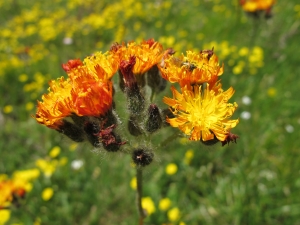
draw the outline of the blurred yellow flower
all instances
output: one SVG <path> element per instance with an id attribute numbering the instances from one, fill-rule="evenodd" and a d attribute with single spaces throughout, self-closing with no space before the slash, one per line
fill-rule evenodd
<path id="1" fill-rule="evenodd" d="M 242 47 L 239 51 L 239 55 L 241 56 L 245 56 L 249 54 L 249 49 L 246 47 Z"/>
<path id="2" fill-rule="evenodd" d="M 55 158 L 56 157 L 60 154 L 61 150 L 62 149 L 58 146 L 53 147 L 50 151 L 49 154 L 49 155 L 51 158 Z"/>
<path id="3" fill-rule="evenodd" d="M 61 159 L 60 157 L 59 164 L 61 166 L 63 166 L 67 164 L 68 162 L 68 158 L 66 157 L 62 157 Z"/>
<path id="4" fill-rule="evenodd" d="M 7 114 L 8 114 L 12 112 L 13 110 L 13 106 L 11 105 L 6 105 L 5 107 L 4 105 L 3 112 Z"/>
<path id="5" fill-rule="evenodd" d="M 243 66 L 241 65 L 235 65 L 237 66 L 233 67 L 233 72 L 232 70 L 233 74 L 237 75 L 242 73 L 243 69 Z"/>
<path id="6" fill-rule="evenodd" d="M 180 216 L 180 210 L 176 207 L 172 208 L 172 209 L 168 211 L 167 216 L 168 214 L 168 219 L 173 222 L 174 221 L 175 221 L 179 220 Z"/>
<path id="7" fill-rule="evenodd" d="M 24 82 L 28 80 L 28 76 L 26 74 L 22 74 L 18 76 L 20 77 L 18 78 L 20 82 Z"/>
<path id="8" fill-rule="evenodd" d="M 269 88 L 267 92 L 270 97 L 272 97 L 276 96 L 277 92 L 276 88 L 272 87 L 273 88 Z"/>
<path id="9" fill-rule="evenodd" d="M 78 146 L 78 144 L 76 143 L 72 143 L 71 145 L 70 143 L 69 150 L 71 151 L 75 151 Z"/>
<path id="10" fill-rule="evenodd" d="M 33 224 L 34 225 L 41 225 L 41 219 L 38 217 L 37 217 Z"/>
<path id="11" fill-rule="evenodd" d="M 160 200 L 159 204 L 159 208 L 161 211 L 165 211 L 168 210 L 171 205 L 171 200 L 168 198 L 164 198 Z"/>
<path id="12" fill-rule="evenodd" d="M 165 170 L 168 175 L 172 175 L 176 173 L 178 169 L 177 165 L 175 163 L 171 163 L 167 165 Z"/>
<path id="13" fill-rule="evenodd" d="M 142 206 L 145 211 L 146 211 L 147 215 L 149 215 L 153 214 L 156 210 L 153 200 L 149 197 L 145 197 L 143 198 L 142 199 Z"/>
<path id="14" fill-rule="evenodd" d="M 28 112 L 29 111 L 33 109 L 35 105 L 31 102 L 27 102 L 29 103 L 26 103 L 25 108 Z"/>
<path id="15" fill-rule="evenodd" d="M 29 169 L 27 170 L 23 170 L 17 171 L 13 173 L 13 178 L 17 180 L 19 179 L 27 181 L 30 181 L 35 179 L 39 177 L 40 173 L 41 172 L 37 169 Z"/>
<path id="16" fill-rule="evenodd" d="M 130 187 L 134 190 L 136 190 L 137 186 L 137 178 L 135 177 L 133 177 L 130 182 Z"/>
<path id="17" fill-rule="evenodd" d="M 10 218 L 11 211 L 9 210 L 4 209 L 0 209 L 0 225 L 4 225 Z"/>
<path id="18" fill-rule="evenodd" d="M 49 187 L 47 188 L 45 188 L 42 193 L 42 199 L 45 201 L 47 201 L 51 199 L 54 193 L 53 189 Z"/>
<path id="19" fill-rule="evenodd" d="M 42 159 L 38 159 L 36 162 L 36 166 L 43 172 L 46 177 L 51 177 L 54 172 L 55 172 L 57 164 L 57 161 L 55 160 L 49 161 Z"/>
<path id="20" fill-rule="evenodd" d="M 194 156 L 194 152 L 191 148 L 190 150 L 187 150 L 185 154 L 184 160 L 185 164 L 190 164 L 190 163 Z"/>

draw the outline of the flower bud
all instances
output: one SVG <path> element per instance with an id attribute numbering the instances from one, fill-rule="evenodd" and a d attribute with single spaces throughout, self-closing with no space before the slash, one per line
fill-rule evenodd
<path id="1" fill-rule="evenodd" d="M 148 118 L 146 122 L 146 130 L 151 133 L 152 133 L 161 128 L 162 123 L 162 119 L 160 115 L 159 109 L 155 104 L 151 104 L 149 107 L 148 112 Z"/>
<path id="2" fill-rule="evenodd" d="M 100 131 L 100 120 L 97 124 L 97 122 L 89 122 L 91 121 L 84 123 L 84 130 L 86 134 L 88 141 L 95 147 L 100 147 L 101 145 L 101 143 L 98 136 L 97 135 Z"/>
<path id="3" fill-rule="evenodd" d="M 135 116 L 130 115 L 130 117 L 128 121 L 128 130 L 130 134 L 134 136 L 138 136 L 142 134 L 142 131 L 138 124 L 138 122 Z"/>
<path id="4" fill-rule="evenodd" d="M 157 66 L 158 65 L 154 65 L 147 73 L 147 84 L 151 87 L 153 92 L 158 93 L 164 91 L 167 85 L 167 81 L 161 77 L 159 70 Z"/>
<path id="5" fill-rule="evenodd" d="M 131 56 L 133 57 L 130 57 L 129 61 L 123 60 L 120 64 L 120 70 L 123 76 L 123 79 L 125 87 L 125 91 L 127 95 L 128 103 L 128 108 L 132 115 L 137 115 L 141 113 L 144 109 L 144 101 L 145 101 L 144 97 L 141 93 L 135 76 L 133 73 L 133 68 L 136 62 L 135 56 Z"/>
<path id="6" fill-rule="evenodd" d="M 133 162 L 138 166 L 142 166 L 143 167 L 148 165 L 152 162 L 154 155 L 151 151 L 140 148 L 141 149 L 136 149 L 133 151 L 132 158 Z"/>
<path id="7" fill-rule="evenodd" d="M 114 152 L 119 150 L 121 145 L 123 145 L 127 142 L 122 142 L 120 136 L 118 135 L 113 131 L 116 126 L 115 124 L 111 125 L 111 126 L 104 128 L 103 124 L 99 132 L 94 134 L 94 135 L 98 137 L 102 144 L 104 148 L 108 151 L 110 151 Z"/>

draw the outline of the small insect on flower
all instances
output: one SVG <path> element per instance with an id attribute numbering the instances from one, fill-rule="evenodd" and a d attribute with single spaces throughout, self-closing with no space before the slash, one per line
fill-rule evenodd
<path id="1" fill-rule="evenodd" d="M 230 142 L 235 143 L 236 143 L 236 139 L 240 137 L 239 136 L 234 134 L 230 132 L 229 132 L 227 136 L 223 142 L 222 140 L 222 146 L 226 145 L 228 142 L 228 146 Z"/>
<path id="2" fill-rule="evenodd" d="M 185 62 L 184 62 L 180 65 L 185 66 L 187 67 L 185 68 L 188 68 L 191 73 L 195 68 L 196 70 L 197 66 L 194 64 L 187 61 Z"/>
<path id="3" fill-rule="evenodd" d="M 214 47 L 212 47 L 212 50 L 201 50 L 200 53 L 203 54 L 207 54 L 207 58 L 209 61 L 211 57 L 212 57 L 214 53 Z"/>

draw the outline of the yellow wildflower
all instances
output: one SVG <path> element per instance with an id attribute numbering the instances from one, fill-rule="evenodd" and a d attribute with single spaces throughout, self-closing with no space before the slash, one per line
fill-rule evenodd
<path id="1" fill-rule="evenodd" d="M 153 214 L 156 210 L 153 200 L 149 197 L 145 197 L 143 198 L 142 199 L 142 205 L 143 209 L 147 212 L 147 215 L 149 215 Z"/>
<path id="2" fill-rule="evenodd" d="M 137 178 L 135 177 L 133 177 L 130 182 L 130 187 L 134 190 L 136 190 L 137 186 Z"/>
<path id="3" fill-rule="evenodd" d="M 168 198 L 164 198 L 160 200 L 159 204 L 159 208 L 161 211 L 165 211 L 168 210 L 171 205 L 171 200 Z"/>
<path id="4" fill-rule="evenodd" d="M 166 173 L 169 175 L 173 175 L 177 172 L 178 168 L 176 164 L 175 163 L 171 163 L 167 165 L 166 169 Z"/>
<path id="5" fill-rule="evenodd" d="M 2 225 L 6 224 L 6 223 L 10 218 L 11 211 L 9 210 L 0 209 L 0 225 Z"/>
<path id="6" fill-rule="evenodd" d="M 49 155 L 51 158 L 55 158 L 56 157 L 60 154 L 61 148 L 58 146 L 53 147 L 51 150 L 50 149 Z"/>
<path id="7" fill-rule="evenodd" d="M 168 214 L 168 219 L 173 222 L 174 221 L 175 221 L 179 220 L 180 216 L 180 211 L 176 206 L 174 209 L 173 207 L 170 211 L 169 209 L 167 216 Z"/>
<path id="8" fill-rule="evenodd" d="M 42 199 L 45 201 L 47 201 L 51 199 L 52 197 L 54 192 L 52 188 L 48 187 L 49 188 L 45 188 L 42 193 Z"/>

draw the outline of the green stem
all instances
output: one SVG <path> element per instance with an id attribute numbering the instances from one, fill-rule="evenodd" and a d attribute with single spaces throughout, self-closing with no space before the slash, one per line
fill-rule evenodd
<path id="1" fill-rule="evenodd" d="M 136 172 L 137 170 L 137 204 L 139 215 L 139 225 L 143 225 L 144 218 L 146 217 L 146 216 L 142 207 L 142 169 L 138 167 L 137 166 Z"/>
<path id="2" fill-rule="evenodd" d="M 170 143 L 175 139 L 179 137 L 180 137 L 181 134 L 178 132 L 174 132 L 174 133 L 170 135 L 170 136 L 160 143 L 159 147 L 161 148 L 164 147 Z"/>

